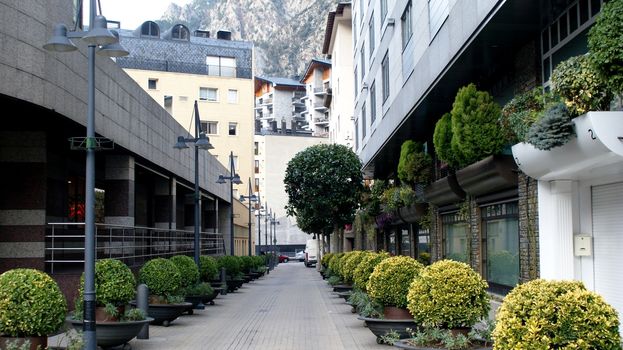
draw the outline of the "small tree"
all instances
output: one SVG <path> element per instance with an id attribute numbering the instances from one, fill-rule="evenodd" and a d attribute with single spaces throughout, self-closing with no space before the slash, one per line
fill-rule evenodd
<path id="1" fill-rule="evenodd" d="M 295 155 L 288 164 L 284 180 L 285 188 L 288 198 L 288 202 L 285 208 L 289 216 L 295 216 L 300 229 L 308 233 L 323 233 L 330 232 L 332 228 L 340 227 L 352 222 L 355 211 L 359 204 L 360 195 L 363 187 L 362 183 L 361 162 L 355 153 L 349 148 L 343 145 L 333 144 L 329 145 L 323 144 L 309 147 Z"/>
<path id="2" fill-rule="evenodd" d="M 428 183 L 430 179 L 432 162 L 431 156 L 424 152 L 423 145 L 411 140 L 406 140 L 401 147 L 400 159 L 398 165 L 398 176 L 401 181 L 406 184 L 413 185 L 416 183 Z"/>
<path id="3" fill-rule="evenodd" d="M 623 16 L 623 1 L 619 0 L 611 0 L 603 5 L 600 13 L 597 17 L 595 25 L 593 25 L 588 34 L 588 45 L 591 61 L 601 76 L 605 79 L 607 84 L 613 92 L 618 94 L 623 92 L 623 45 L 621 45 L 623 38 L 623 21 L 620 20 Z"/>
<path id="4" fill-rule="evenodd" d="M 446 113 L 437 121 L 433 136 L 433 142 L 437 156 L 443 161 L 452 167 L 456 167 L 458 163 L 453 154 L 451 146 L 452 136 L 452 124 L 451 119 L 452 117 L 450 113 Z"/>

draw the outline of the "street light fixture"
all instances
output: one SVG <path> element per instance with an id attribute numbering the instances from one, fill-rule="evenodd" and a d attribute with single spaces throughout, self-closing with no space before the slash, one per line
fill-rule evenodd
<path id="1" fill-rule="evenodd" d="M 177 141 L 173 148 L 181 150 L 189 148 L 187 144 L 189 142 L 194 143 L 194 178 L 195 182 L 194 193 L 194 259 L 198 268 L 200 268 L 200 235 L 201 223 L 200 204 L 199 173 L 199 149 L 206 150 L 214 149 L 205 133 L 202 131 L 197 101 L 195 100 L 194 104 L 195 128 L 195 138 L 186 138 L 183 136 L 178 136 Z"/>
<path id="2" fill-rule="evenodd" d="M 272 217 L 270 217 L 271 227 L 271 232 L 272 248 L 273 252 L 276 252 L 276 241 L 277 243 L 276 236 L 276 225 L 277 225 L 281 224 L 276 219 L 276 213 L 272 211 Z M 274 266 L 274 260 L 273 262 L 273 268 Z"/>
<path id="3" fill-rule="evenodd" d="M 266 216 L 266 214 L 262 214 L 262 210 L 265 208 L 261 205 L 261 197 L 259 191 L 258 193 L 257 202 L 259 203 L 259 207 L 255 215 L 258 219 L 258 244 L 259 250 L 258 254 L 261 253 L 262 246 L 261 233 L 261 218 L 265 216 Z"/>
<path id="4" fill-rule="evenodd" d="M 96 337 L 95 308 L 96 304 L 95 289 L 95 180 L 95 150 L 99 149 L 103 138 L 95 138 L 95 59 L 96 47 L 103 54 L 109 57 L 120 57 L 130 54 L 118 44 L 113 51 L 108 45 L 116 45 L 120 38 L 107 28 L 107 21 L 105 17 L 96 13 L 96 0 L 90 0 L 89 31 L 78 31 L 76 27 L 69 33 L 65 24 L 58 24 L 54 26 L 53 35 L 43 48 L 49 51 L 58 52 L 68 52 L 78 50 L 69 38 L 82 38 L 88 45 L 88 93 L 86 138 L 72 138 L 72 148 L 86 150 L 85 185 L 85 219 L 84 292 L 83 331 L 86 350 L 93 350 L 97 349 Z M 77 147 L 73 144 L 78 141 Z M 80 20 L 76 18 L 76 24 Z"/>
<path id="5" fill-rule="evenodd" d="M 231 237 L 230 242 L 230 255 L 234 256 L 234 216 L 233 209 L 234 205 L 233 190 L 233 184 L 241 184 L 242 182 L 238 174 L 234 172 L 235 170 L 233 158 L 233 150 L 230 154 L 230 176 L 219 175 L 218 179 L 216 183 L 222 184 L 226 183 L 226 180 L 230 182 L 230 198 L 231 202 L 230 211 L 230 233 Z"/>
<path id="6" fill-rule="evenodd" d="M 248 212 L 248 255 L 251 256 L 252 254 L 252 243 L 251 245 L 252 237 L 252 233 L 251 206 L 253 202 L 257 202 L 258 200 L 257 196 L 256 196 L 252 193 L 251 182 L 251 178 L 249 178 L 249 183 L 248 187 L 249 191 L 249 195 L 248 196 L 240 195 L 240 202 L 244 202 L 246 200 L 244 199 L 249 199 Z"/>

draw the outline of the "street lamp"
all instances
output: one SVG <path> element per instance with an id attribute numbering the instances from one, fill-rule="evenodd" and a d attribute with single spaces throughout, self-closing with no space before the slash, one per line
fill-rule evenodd
<path id="1" fill-rule="evenodd" d="M 88 95 L 86 137 L 71 139 L 73 149 L 82 149 L 86 150 L 85 185 L 85 220 L 84 293 L 83 330 L 86 350 L 96 350 L 96 338 L 95 309 L 96 304 L 95 287 L 95 193 L 95 150 L 99 148 L 104 139 L 95 137 L 95 58 L 96 48 L 100 48 L 98 54 L 110 57 L 118 57 L 130 54 L 118 44 L 120 38 L 107 28 L 107 21 L 105 17 L 96 13 L 96 0 L 90 0 L 89 31 L 77 31 L 77 26 L 69 33 L 65 24 L 55 24 L 52 38 L 42 47 L 46 50 L 56 52 L 68 52 L 78 50 L 69 38 L 80 38 L 88 44 Z M 76 23 L 81 22 L 76 17 Z"/>
<path id="2" fill-rule="evenodd" d="M 249 194 L 248 196 L 240 195 L 240 201 L 244 203 L 245 199 L 249 199 L 248 212 L 248 255 L 251 256 L 252 254 L 252 243 L 251 245 L 252 237 L 252 232 L 251 207 L 252 203 L 258 201 L 258 198 L 252 193 L 251 182 L 251 178 L 249 178 L 249 184 L 248 186 L 249 190 Z"/>
<path id="3" fill-rule="evenodd" d="M 231 237 L 230 244 L 230 255 L 234 256 L 234 216 L 233 209 L 234 205 L 233 190 L 233 184 L 241 184 L 242 182 L 240 179 L 239 175 L 234 172 L 233 150 L 230 154 L 230 176 L 219 175 L 219 177 L 216 183 L 223 184 L 227 181 L 226 180 L 230 181 L 230 198 L 231 202 L 230 211 L 230 233 Z"/>
<path id="4" fill-rule="evenodd" d="M 276 225 L 280 225 L 279 221 L 276 220 L 276 214 L 274 211 L 272 214 L 272 218 L 270 218 L 272 228 L 271 233 L 272 231 L 272 241 L 273 251 L 276 251 L 276 241 L 277 243 L 276 234 Z"/>
<path id="5" fill-rule="evenodd" d="M 257 201 L 259 203 L 259 207 L 255 215 L 257 216 L 258 220 L 258 244 L 259 250 L 258 254 L 261 253 L 261 217 L 266 215 L 261 213 L 263 208 L 261 205 L 261 199 L 260 192 L 258 192 Z"/>
<path id="6" fill-rule="evenodd" d="M 194 170 L 195 174 L 194 203 L 194 259 L 197 266 L 200 270 L 200 230 L 201 226 L 200 203 L 199 176 L 199 149 L 206 150 L 214 149 L 214 147 L 210 144 L 209 139 L 202 130 L 197 102 L 195 99 L 194 105 L 195 127 L 195 138 L 186 138 L 183 136 L 178 136 L 177 141 L 173 147 L 180 150 L 189 148 L 186 143 L 190 142 L 194 143 Z"/>

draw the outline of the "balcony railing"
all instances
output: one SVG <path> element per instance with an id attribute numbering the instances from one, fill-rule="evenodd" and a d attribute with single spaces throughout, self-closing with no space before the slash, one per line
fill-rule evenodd
<path id="1" fill-rule="evenodd" d="M 323 88 L 325 87 L 314 87 L 313 90 L 314 94 L 317 95 L 322 95 L 326 93 L 325 89 Z"/>
<path id="2" fill-rule="evenodd" d="M 314 103 L 314 109 L 317 111 L 326 111 L 328 109 L 324 104 L 324 102 L 320 103 L 316 102 L 318 103 Z"/>
<path id="3" fill-rule="evenodd" d="M 252 79 L 252 67 L 230 67 L 218 65 L 209 65 L 197 63 L 163 60 L 159 60 L 130 57 L 118 57 L 116 60 L 117 64 L 122 68 L 160 71 L 207 75 L 211 76 L 232 77 L 246 79 Z"/>
<path id="4" fill-rule="evenodd" d="M 192 231 L 100 224 L 96 224 L 96 259 L 113 258 L 120 260 L 130 267 L 138 267 L 152 258 L 161 257 L 167 258 L 176 255 L 194 255 L 194 232 Z M 52 273 L 74 272 L 83 269 L 84 261 L 84 223 L 49 223 L 46 230 L 45 255 L 45 267 L 47 272 Z M 216 256 L 224 254 L 224 243 L 222 234 L 218 233 L 200 232 L 200 254 Z"/>

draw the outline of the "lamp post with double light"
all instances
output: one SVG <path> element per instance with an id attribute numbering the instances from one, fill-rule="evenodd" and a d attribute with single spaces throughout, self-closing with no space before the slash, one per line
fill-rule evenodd
<path id="1" fill-rule="evenodd" d="M 235 171 L 233 151 L 230 154 L 230 176 L 219 175 L 217 183 L 222 184 L 226 183 L 226 181 L 230 181 L 230 198 L 231 202 L 230 211 L 230 255 L 234 256 L 234 214 L 233 210 L 234 206 L 233 189 L 233 184 L 241 184 L 242 182 L 239 176 Z"/>
<path id="2" fill-rule="evenodd" d="M 86 138 L 71 138 L 72 149 L 82 149 L 86 151 L 85 182 L 85 231 L 84 264 L 84 290 L 83 333 L 86 350 L 96 350 L 96 335 L 95 310 L 96 303 L 95 288 L 95 195 L 95 152 L 106 139 L 95 137 L 95 60 L 96 48 L 98 54 L 109 57 L 120 57 L 130 54 L 119 43 L 119 34 L 107 28 L 107 21 L 105 17 L 96 13 L 96 0 L 90 0 L 89 31 L 78 30 L 77 25 L 72 32 L 68 30 L 65 24 L 56 24 L 53 31 L 53 37 L 43 46 L 47 51 L 62 52 L 68 52 L 78 50 L 70 39 L 81 38 L 88 46 L 88 67 L 87 88 L 88 92 Z M 76 17 L 76 23 L 81 22 Z"/>
<path id="3" fill-rule="evenodd" d="M 280 225 L 280 222 L 276 220 L 276 213 L 272 211 L 272 217 L 270 217 L 271 229 L 271 237 L 272 249 L 275 253 L 276 255 L 276 241 L 277 243 L 276 234 L 276 225 Z M 275 264 L 273 261 L 273 268 Z"/>
<path id="4" fill-rule="evenodd" d="M 240 201 L 243 202 L 247 199 L 249 200 L 248 211 L 248 255 L 251 256 L 252 254 L 252 220 L 251 209 L 252 203 L 258 201 L 258 198 L 252 192 L 251 182 L 251 178 L 249 178 L 249 183 L 248 188 L 249 192 L 248 196 L 242 195 L 240 195 Z"/>
<path id="5" fill-rule="evenodd" d="M 183 136 L 178 136 L 177 142 L 173 147 L 177 149 L 184 149 L 189 148 L 186 144 L 190 142 L 194 143 L 194 177 L 195 181 L 194 194 L 194 259 L 198 268 L 200 268 L 200 236 L 201 222 L 200 205 L 199 174 L 199 149 L 206 150 L 215 149 L 210 143 L 206 134 L 202 131 L 198 108 L 197 102 L 195 99 L 194 106 L 195 138 L 186 138 Z"/>

